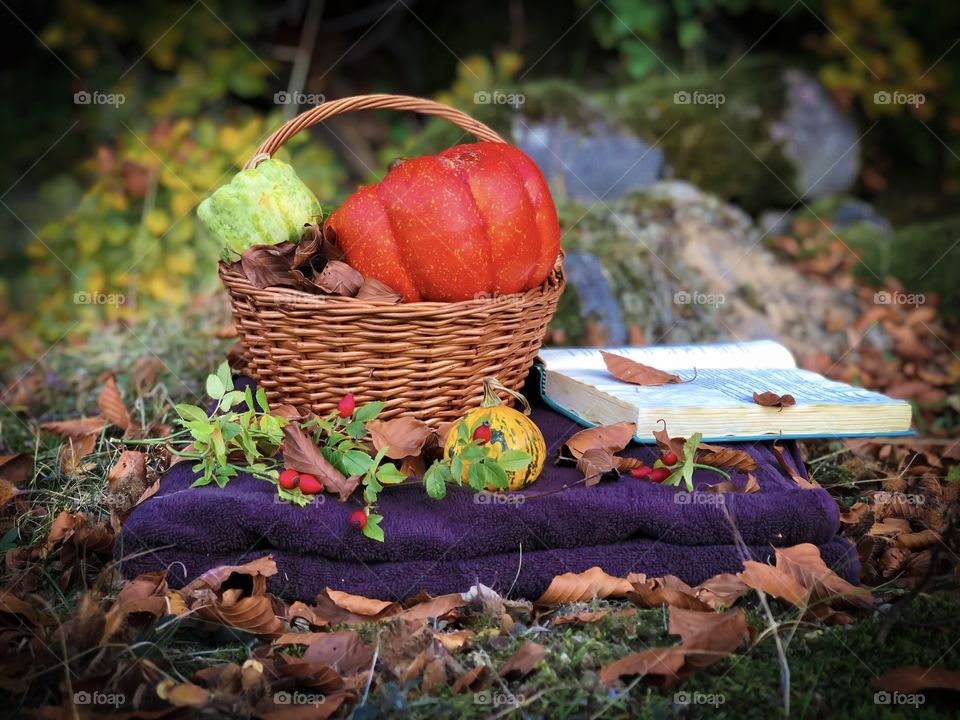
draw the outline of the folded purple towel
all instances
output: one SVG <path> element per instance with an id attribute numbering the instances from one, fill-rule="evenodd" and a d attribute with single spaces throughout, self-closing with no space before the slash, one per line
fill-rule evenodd
<path id="1" fill-rule="evenodd" d="M 540 497 L 533 497 L 581 478 L 576 468 L 548 465 L 540 479 L 522 493 L 504 495 L 476 494 L 468 489 L 451 488 L 445 501 L 431 501 L 420 486 L 391 488 L 382 493 L 379 506 L 387 542 L 378 544 L 348 527 L 348 516 L 361 505 L 357 499 L 342 505 L 328 494 L 320 504 L 301 509 L 278 501 L 270 483 L 247 476 L 236 477 L 225 490 L 214 486 L 189 489 L 195 477 L 188 463 L 178 464 L 165 475 L 158 493 L 133 511 L 117 540 L 116 553 L 128 577 L 169 566 L 173 586 L 219 564 L 233 564 L 271 553 L 280 571 L 270 582 L 272 590 L 283 597 L 309 599 L 327 587 L 384 599 L 404 599 L 424 589 L 432 593 L 463 591 L 478 582 L 525 597 L 538 597 L 556 574 L 582 571 L 596 565 L 617 576 L 639 571 L 653 577 L 671 573 L 694 585 L 720 572 L 736 572 L 742 568 L 742 554 L 735 543 L 731 520 L 755 559 L 770 559 L 773 547 L 809 543 L 819 545 L 825 561 L 844 577 L 857 583 L 860 566 L 850 544 L 838 537 L 839 509 L 826 490 L 800 488 L 782 472 L 768 442 L 737 444 L 756 458 L 760 492 L 749 494 L 688 493 L 628 477 L 590 487 L 581 485 Z M 551 455 L 580 427 L 558 413 L 536 405 L 533 418 L 545 435 Z M 656 451 L 648 446 L 633 446 L 622 454 L 652 462 Z M 795 444 L 785 442 L 787 459 L 801 473 L 805 472 Z M 715 475 L 698 471 L 693 479 L 698 488 L 717 480 Z"/>

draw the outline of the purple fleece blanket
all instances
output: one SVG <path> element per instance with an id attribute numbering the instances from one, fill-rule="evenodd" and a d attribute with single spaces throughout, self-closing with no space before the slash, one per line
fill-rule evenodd
<path id="1" fill-rule="evenodd" d="M 158 493 L 131 512 L 114 549 L 127 576 L 169 567 L 171 585 L 177 586 L 216 565 L 241 563 L 270 553 L 280 570 L 269 582 L 272 591 L 285 598 L 312 599 L 326 587 L 386 600 L 403 600 L 423 590 L 436 594 L 464 591 L 479 582 L 514 596 L 537 598 L 557 574 L 583 571 L 595 565 L 618 577 L 636 571 L 652 577 L 673 574 L 694 585 L 718 573 L 740 571 L 744 554 L 735 542 L 732 520 L 753 559 L 771 560 L 774 547 L 810 542 L 819 546 L 824 560 L 846 579 L 859 582 L 859 563 L 852 545 L 837 536 L 840 510 L 824 489 L 801 489 L 781 471 L 769 443 L 738 443 L 757 460 L 760 492 L 749 494 L 688 493 L 628 477 L 590 487 L 580 486 L 534 498 L 580 479 L 577 469 L 548 464 L 539 480 L 522 493 L 504 495 L 476 494 L 468 489 L 450 488 L 444 502 L 429 500 L 421 486 L 394 487 L 382 492 L 379 506 L 386 543 L 370 540 L 347 526 L 349 514 L 361 506 L 356 498 L 342 505 L 326 494 L 321 504 L 302 509 L 276 500 L 272 484 L 242 475 L 225 487 L 188 488 L 195 477 L 188 462 L 176 465 L 163 477 Z M 546 436 L 550 457 L 579 427 L 565 417 L 542 406 L 535 406 L 533 418 Z M 622 454 L 652 462 L 656 451 L 648 446 L 632 446 Z M 800 472 L 806 474 L 794 443 L 785 443 L 788 461 Z M 716 475 L 698 471 L 694 478 L 697 487 L 716 481 Z"/>

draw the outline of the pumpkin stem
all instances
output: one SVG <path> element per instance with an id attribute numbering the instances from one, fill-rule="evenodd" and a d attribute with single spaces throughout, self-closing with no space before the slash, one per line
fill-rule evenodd
<path id="1" fill-rule="evenodd" d="M 484 392 L 484 398 L 481 404 L 482 407 L 496 407 L 504 404 L 495 391 L 500 390 L 505 392 L 521 403 L 524 415 L 530 415 L 531 411 L 531 406 L 523 395 L 503 385 L 500 381 L 493 377 L 488 377 L 483 378 Z"/>

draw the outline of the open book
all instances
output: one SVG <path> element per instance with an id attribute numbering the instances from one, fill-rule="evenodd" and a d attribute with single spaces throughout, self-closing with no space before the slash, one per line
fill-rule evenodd
<path id="1" fill-rule="evenodd" d="M 609 348 L 609 352 L 679 376 L 689 382 L 650 387 L 620 382 L 609 373 L 598 349 L 542 349 L 539 356 L 544 401 L 583 425 L 602 425 L 622 421 L 637 422 L 637 440 L 649 443 L 662 418 L 672 435 L 687 436 L 699 431 L 706 441 L 752 440 L 778 438 L 849 437 L 910 434 L 911 404 L 828 379 L 816 373 L 798 368 L 789 350 L 774 341 L 750 342 L 683 346 Z M 793 395 L 797 404 L 783 408 L 762 406 L 753 402 L 753 392 Z"/>

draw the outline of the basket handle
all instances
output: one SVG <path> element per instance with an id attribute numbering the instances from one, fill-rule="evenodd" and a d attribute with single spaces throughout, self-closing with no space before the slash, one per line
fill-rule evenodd
<path id="1" fill-rule="evenodd" d="M 254 156 L 247 164 L 247 168 L 254 167 L 266 157 L 272 156 L 283 144 L 299 131 L 317 124 L 332 116 L 356 110 L 375 109 L 389 109 L 406 110 L 441 117 L 482 140 L 494 142 L 506 142 L 496 132 L 463 112 L 446 105 L 431 100 L 409 96 L 385 94 L 374 94 L 349 97 L 322 103 L 305 111 L 286 122 L 269 136 L 260 146 Z"/>

